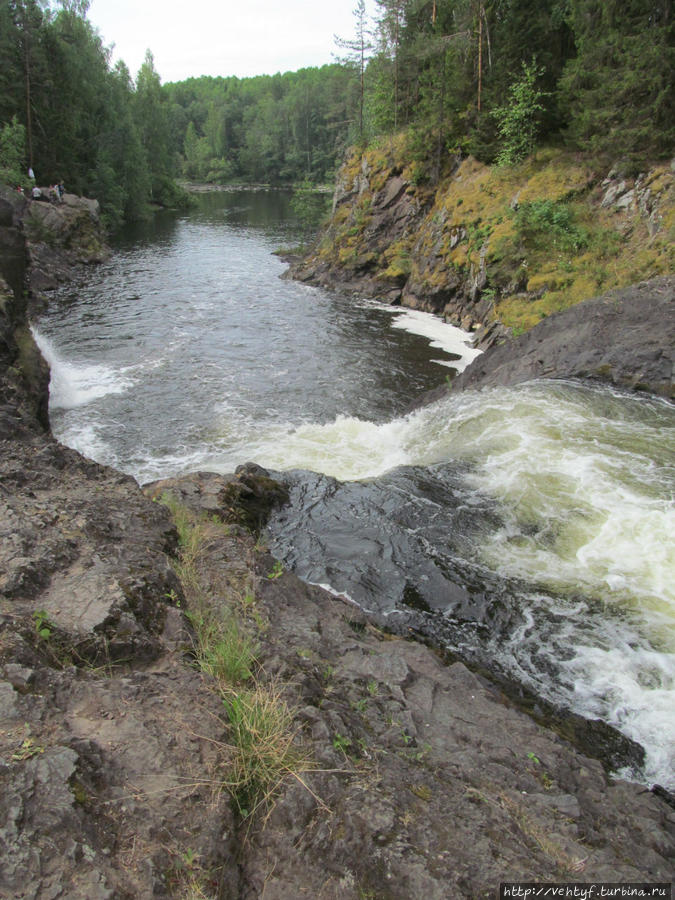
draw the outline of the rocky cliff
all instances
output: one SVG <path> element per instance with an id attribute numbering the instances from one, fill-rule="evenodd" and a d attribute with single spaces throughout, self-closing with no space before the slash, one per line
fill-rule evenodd
<path id="1" fill-rule="evenodd" d="M 403 136 L 350 157 L 339 172 L 330 220 L 319 242 L 307 258 L 292 267 L 293 277 L 321 284 L 342 286 L 376 298 L 441 314 L 452 323 L 477 332 L 478 346 L 489 346 L 510 333 L 526 330 L 548 315 L 609 290 L 674 271 L 673 253 L 675 196 L 673 170 L 661 165 L 635 178 L 622 177 L 620 169 L 598 174 L 589 161 L 557 151 L 542 150 L 515 169 L 489 168 L 470 158 L 451 158 L 438 184 L 429 183 L 420 164 L 415 162 Z"/>
<path id="2" fill-rule="evenodd" d="M 5 275 L 0 310 L 0 897 L 83 900 L 165 897 L 288 900 L 298 897 L 399 900 L 494 897 L 502 880 L 666 882 L 671 876 L 675 841 L 673 809 L 660 794 L 609 776 L 600 763 L 514 707 L 498 689 L 457 661 L 446 662 L 423 644 L 383 632 L 353 606 L 301 582 L 274 561 L 248 527 L 259 528 L 268 505 L 284 501 L 283 489 L 255 466 L 231 476 L 193 475 L 140 490 L 134 481 L 58 445 L 45 425 L 46 378 L 27 329 L 25 288 L 45 257 L 22 281 L 26 260 L 35 260 L 35 232 L 25 226 L 25 210 L 0 200 Z M 249 650 L 236 676 L 218 648 L 228 634 Z M 54 239 L 44 230 L 39 243 L 54 251 Z M 218 640 L 204 639 L 206 622 Z M 78 257 L 75 241 L 63 249 Z"/>
<path id="3" fill-rule="evenodd" d="M 592 379 L 630 390 L 642 391 L 671 399 L 675 398 L 675 384 L 673 380 L 675 345 L 675 276 L 665 276 L 612 291 L 547 317 L 527 332 L 517 337 L 508 336 L 479 356 L 450 384 L 453 391 L 510 385 L 539 378 Z M 415 408 L 432 402 L 447 394 L 447 382 L 417 400 Z"/>

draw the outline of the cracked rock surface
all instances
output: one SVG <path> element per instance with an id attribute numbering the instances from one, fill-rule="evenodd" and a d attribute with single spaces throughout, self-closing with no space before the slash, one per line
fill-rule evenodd
<path id="1" fill-rule="evenodd" d="M 384 633 L 353 606 L 282 571 L 244 526 L 260 528 L 266 509 L 284 500 L 283 489 L 255 466 L 231 476 L 191 475 L 161 487 L 208 518 L 198 574 L 215 609 L 236 609 L 257 645 L 256 679 L 274 688 L 292 709 L 295 741 L 308 762 L 282 779 L 274 805 L 244 820 L 224 789 L 232 764 L 232 732 L 213 678 L 195 669 L 189 620 L 171 560 L 178 538 L 167 510 L 144 494 L 134 481 L 58 445 L 45 426 L 46 376 L 27 334 L 22 294 L 0 286 L 0 897 L 12 900 L 130 900 L 173 897 L 236 900 L 471 898 L 496 896 L 500 881 L 668 881 L 675 856 L 675 815 L 665 799 L 636 784 L 608 778 L 602 766 L 511 705 L 498 689 L 459 663 L 448 665 L 422 643 Z M 18 229 L 13 211 L 0 204 L 3 229 Z"/>

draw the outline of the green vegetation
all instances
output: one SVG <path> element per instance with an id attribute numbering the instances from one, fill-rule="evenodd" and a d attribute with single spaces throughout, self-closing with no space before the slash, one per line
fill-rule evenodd
<path id="1" fill-rule="evenodd" d="M 440 176 L 446 154 L 458 150 L 487 162 L 516 163 L 533 150 L 537 142 L 567 142 L 571 147 L 609 158 L 628 160 L 632 166 L 673 154 L 673 21 L 669 2 L 582 0 L 437 0 L 433 3 L 414 0 L 377 0 L 376 51 L 366 72 L 365 138 L 408 128 L 413 136 L 412 152 L 423 159 L 432 181 Z"/>
<path id="2" fill-rule="evenodd" d="M 230 727 L 229 733 L 234 752 L 229 762 L 224 784 L 231 792 L 237 811 L 243 818 L 247 818 L 269 803 L 285 778 L 307 767 L 307 760 L 295 742 L 293 723 L 293 711 L 286 705 L 278 688 L 258 684 L 255 689 L 224 694 L 223 701 Z"/>
<path id="3" fill-rule="evenodd" d="M 44 753 L 45 749 L 44 747 L 36 743 L 34 739 L 29 736 L 22 741 L 20 748 L 11 756 L 12 761 L 25 761 L 43 753 Z"/>
<path id="4" fill-rule="evenodd" d="M 334 736 L 333 741 L 333 748 L 345 754 L 348 754 L 349 749 L 352 745 L 352 741 L 349 737 L 341 735 L 339 733 Z"/>
<path id="5" fill-rule="evenodd" d="M 416 228 L 389 243 L 358 225 L 363 213 L 395 172 L 408 181 L 412 168 L 410 134 L 398 134 L 362 150 L 356 148 L 346 161 L 342 175 L 345 185 L 358 185 L 358 201 L 351 194 L 337 208 L 315 254 L 319 262 L 332 268 L 353 269 L 356 274 L 366 264 L 376 273 L 384 291 L 404 285 L 409 277 L 421 297 L 447 294 L 456 285 L 469 285 L 474 273 L 483 268 L 486 277 L 480 295 L 490 306 L 485 323 L 494 317 L 518 334 L 534 326 L 544 317 L 603 292 L 673 271 L 673 231 L 675 227 L 675 181 L 668 162 L 654 165 L 636 182 L 626 181 L 621 189 L 627 192 L 625 209 L 601 202 L 609 186 L 601 183 L 607 170 L 597 170 L 594 159 L 559 148 L 540 148 L 515 166 L 488 166 L 469 156 L 431 188 L 425 186 L 415 191 L 415 199 L 427 205 L 428 213 L 416 220 Z M 361 171 L 369 171 L 365 187 L 361 180 Z M 620 187 L 622 179 L 617 175 L 612 184 Z"/>
<path id="6" fill-rule="evenodd" d="M 228 537 L 228 527 L 217 520 L 196 517 L 168 493 L 159 498 L 171 511 L 179 536 L 179 554 L 174 566 L 182 586 L 186 608 L 186 617 L 193 629 L 193 654 L 195 662 L 221 697 L 223 708 L 223 723 L 227 730 L 227 742 L 222 745 L 221 785 L 229 792 L 236 811 L 244 820 L 269 807 L 279 786 L 288 775 L 296 775 L 310 763 L 298 741 L 293 722 L 294 712 L 285 701 L 279 685 L 265 681 L 258 670 L 256 637 L 253 631 L 261 625 L 252 608 L 255 601 L 247 585 L 230 585 L 227 591 L 212 578 L 206 563 L 210 547 Z"/>
<path id="7" fill-rule="evenodd" d="M 43 185 L 63 180 L 68 190 L 99 198 L 109 225 L 143 217 L 150 203 L 174 207 L 187 201 L 176 185 L 175 178 L 209 182 L 320 183 L 330 180 L 350 143 L 362 145 L 404 130 L 408 135 L 409 179 L 418 186 L 438 181 L 450 156 L 470 153 L 482 161 L 513 165 L 540 143 L 565 142 L 573 149 L 624 161 L 629 170 L 672 153 L 675 132 L 673 116 L 673 23 L 669 2 L 577 0 L 379 0 L 374 24 L 368 23 L 362 0 L 356 2 L 354 34 L 337 40 L 345 54 L 340 63 L 256 78 L 198 77 L 162 86 L 150 50 L 134 81 L 123 62 L 110 68 L 110 53 L 87 18 L 87 2 L 0 0 L 0 181 L 26 185 L 29 166 Z"/>
<path id="8" fill-rule="evenodd" d="M 0 131 L 0 182 L 16 186 L 22 185 L 27 182 L 26 176 L 23 170 L 25 157 L 26 135 L 26 130 L 24 126 L 17 122 L 17 117 L 13 116 L 11 122 L 4 123 Z"/>
<path id="9" fill-rule="evenodd" d="M 568 138 L 577 146 L 596 154 L 622 160 L 636 175 L 645 159 L 671 156 L 675 142 L 674 91 L 672 74 L 675 62 L 674 21 L 669 0 L 652 3 L 639 0 L 569 0 L 565 18 L 575 38 L 575 52 L 566 63 L 559 85 L 559 105 L 566 111 Z"/>
<path id="10" fill-rule="evenodd" d="M 185 203 L 187 197 L 172 182 L 177 173 L 169 144 L 169 109 L 149 52 L 134 84 L 124 63 L 109 67 L 110 54 L 86 17 L 87 2 L 44 3 L 37 0 L 0 0 L 0 180 L 29 186 L 28 169 L 32 168 L 41 187 L 62 181 L 68 191 L 98 198 L 109 226 L 144 216 L 150 202 L 173 206 Z"/>
<path id="11" fill-rule="evenodd" d="M 327 194 L 318 191 L 316 186 L 309 179 L 305 179 L 295 186 L 291 200 L 291 206 L 301 229 L 303 247 L 309 237 L 316 232 L 327 211 Z"/>
<path id="12" fill-rule="evenodd" d="M 53 630 L 53 626 L 46 611 L 42 610 L 35 610 L 32 615 L 37 635 L 43 640 L 47 640 L 51 637 Z"/>
<path id="13" fill-rule="evenodd" d="M 271 572 L 267 576 L 269 580 L 274 580 L 282 576 L 284 572 L 283 565 L 278 559 L 274 564 Z"/>
<path id="14" fill-rule="evenodd" d="M 537 116 L 545 110 L 541 102 L 546 95 L 536 87 L 536 82 L 543 74 L 543 69 L 538 69 L 534 63 L 527 65 L 523 63 L 521 77 L 511 85 L 506 105 L 493 109 L 493 116 L 497 121 L 501 147 L 496 159 L 497 165 L 513 165 L 519 163 L 535 149 L 538 126 Z"/>
<path id="15" fill-rule="evenodd" d="M 163 86 L 162 97 L 168 108 L 171 124 L 169 150 L 184 178 L 192 181 L 216 183 L 262 183 L 291 185 L 301 182 L 321 183 L 332 179 L 350 136 L 349 125 L 358 103 L 358 90 L 348 67 L 337 64 L 267 76 L 248 78 L 202 76 Z"/>
<path id="16" fill-rule="evenodd" d="M 529 247 L 535 249 L 553 248 L 565 252 L 576 252 L 588 245 L 588 233 L 576 223 L 573 210 L 567 202 L 555 201 L 547 198 L 526 202 L 519 206 L 515 214 L 516 238 Z"/>

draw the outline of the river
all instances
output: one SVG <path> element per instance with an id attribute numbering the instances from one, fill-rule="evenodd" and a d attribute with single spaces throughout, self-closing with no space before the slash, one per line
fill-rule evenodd
<path id="1" fill-rule="evenodd" d="M 199 468 L 227 472 L 248 459 L 286 474 L 294 501 L 273 518 L 268 533 L 271 550 L 302 577 L 345 594 L 368 609 L 395 618 L 414 608 L 447 647 L 479 665 L 488 657 L 495 669 L 553 702 L 610 723 L 646 748 L 645 769 L 623 775 L 675 788 L 675 574 L 673 490 L 673 407 L 663 400 L 570 382 L 535 382 L 515 388 L 458 394 L 406 415 L 413 400 L 475 357 L 470 337 L 432 317 L 326 291 L 282 278 L 286 266 L 273 251 L 295 237 L 288 196 L 281 192 L 205 193 L 190 215 L 165 215 L 119 239 L 110 262 L 83 270 L 56 297 L 35 328 L 36 337 L 51 366 L 50 413 L 54 434 L 86 455 L 133 475 L 140 483 Z"/>

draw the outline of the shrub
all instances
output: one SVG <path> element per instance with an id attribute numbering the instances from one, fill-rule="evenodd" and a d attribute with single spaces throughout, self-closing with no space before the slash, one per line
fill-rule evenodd
<path id="1" fill-rule="evenodd" d="M 567 204 L 553 201 L 549 199 L 541 199 L 521 204 L 515 214 L 516 232 L 521 241 L 534 249 L 539 249 L 544 246 L 553 246 L 562 252 L 577 252 L 587 246 L 589 237 L 586 230 L 576 224 L 573 213 Z"/>
<path id="2" fill-rule="evenodd" d="M 506 106 L 495 108 L 492 113 L 497 122 L 497 128 L 502 144 L 501 148 L 496 160 L 497 165 L 514 165 L 521 161 L 534 150 L 539 123 L 539 114 L 545 110 L 540 101 L 548 95 L 534 86 L 537 80 L 545 71 L 538 68 L 534 60 L 528 65 L 524 63 L 520 78 L 512 84 L 509 90 L 509 101 Z"/>

